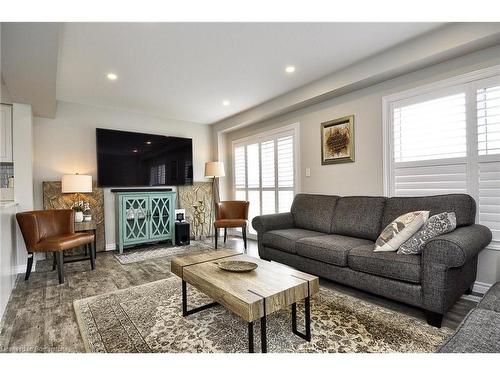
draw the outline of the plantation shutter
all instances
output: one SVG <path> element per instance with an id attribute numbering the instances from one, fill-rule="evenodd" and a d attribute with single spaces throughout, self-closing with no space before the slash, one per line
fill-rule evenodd
<path id="1" fill-rule="evenodd" d="M 477 105 L 477 133 L 478 167 L 479 185 L 478 189 L 479 197 L 479 219 L 480 223 L 489 227 L 493 235 L 492 246 L 500 248 L 500 86 L 479 88 L 476 93 Z"/>
<path id="2" fill-rule="evenodd" d="M 466 126 L 466 97 L 465 92 L 457 92 L 428 99 L 424 98 L 398 102 L 394 104 L 392 114 L 393 154 L 392 187 L 392 195 L 401 196 L 422 196 L 449 193 L 467 193 L 467 168 L 466 159 L 467 149 Z"/>
<path id="3" fill-rule="evenodd" d="M 294 148 L 295 140 L 295 128 L 291 130 L 276 131 L 271 134 L 257 135 L 240 142 L 236 140 L 233 146 L 234 174 L 233 178 L 235 199 L 250 201 L 249 216 L 250 223 L 255 216 L 289 211 L 295 194 L 295 162 L 296 152 Z M 256 234 L 255 230 L 250 226 L 249 234 Z"/>
<path id="4" fill-rule="evenodd" d="M 295 168 L 294 161 L 294 139 L 292 135 L 287 135 L 277 138 L 277 150 L 278 180 L 278 212 L 286 212 L 290 211 L 294 196 L 294 183 L 295 177 L 294 172 Z"/>

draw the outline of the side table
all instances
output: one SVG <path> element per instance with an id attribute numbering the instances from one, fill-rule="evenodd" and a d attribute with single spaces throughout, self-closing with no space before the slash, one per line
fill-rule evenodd
<path id="1" fill-rule="evenodd" d="M 92 221 L 76 222 L 75 223 L 75 232 L 92 232 L 94 235 L 94 240 L 95 258 L 97 255 L 97 232 L 96 234 L 97 225 L 95 221 L 91 220 Z M 87 249 L 85 249 L 85 255 L 87 255 Z"/>

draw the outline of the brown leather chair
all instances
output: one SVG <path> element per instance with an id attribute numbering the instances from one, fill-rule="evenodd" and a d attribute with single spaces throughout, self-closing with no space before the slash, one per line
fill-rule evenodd
<path id="1" fill-rule="evenodd" d="M 95 259 L 94 234 L 86 232 L 75 233 L 74 222 L 74 211 L 70 209 L 63 209 L 59 210 L 42 210 L 17 213 L 16 218 L 22 233 L 28 253 L 28 260 L 25 280 L 28 280 L 31 272 L 33 261 L 34 252 L 52 252 L 54 257 L 53 271 L 57 262 L 59 282 L 60 284 L 64 283 L 64 251 L 84 245 L 88 250 L 90 247 L 90 256 L 91 268 L 95 269 Z"/>
<path id="2" fill-rule="evenodd" d="M 215 233 L 215 249 L 217 249 L 217 245 L 219 233 L 219 228 L 224 228 L 224 244 L 227 239 L 227 228 L 236 228 L 241 227 L 244 241 L 244 248 L 247 249 L 247 244 L 246 231 L 248 223 L 248 214 L 250 201 L 224 201 L 216 203 L 216 220 L 214 221 Z"/>

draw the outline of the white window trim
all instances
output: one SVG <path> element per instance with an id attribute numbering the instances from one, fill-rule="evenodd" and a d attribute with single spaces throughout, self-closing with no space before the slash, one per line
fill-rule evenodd
<path id="1" fill-rule="evenodd" d="M 430 100 L 436 96 L 456 93 L 457 87 L 466 85 L 466 96 L 475 95 L 475 91 L 486 81 L 500 82 L 500 65 L 471 72 L 386 96 L 382 97 L 382 120 L 383 142 L 383 180 L 384 196 L 394 196 L 394 181 L 393 122 L 393 111 L 395 103 L 399 104 L 403 101 L 409 104 L 418 97 L 418 102 L 427 96 Z M 467 114 L 467 158 L 454 158 L 414 162 L 398 163 L 398 165 L 422 165 L 466 164 L 468 169 L 467 189 L 469 194 L 474 197 L 479 207 L 479 200 L 477 186 L 478 163 L 471 163 L 467 161 L 472 157 L 481 162 L 500 160 L 500 155 L 477 156 L 477 132 L 473 126 L 477 122 L 476 111 L 468 109 Z M 500 247 L 491 245 L 487 249 L 500 251 Z M 476 101 L 475 96 L 473 100 L 467 100 L 468 105 L 475 105 Z M 479 214 L 479 208 L 476 213 Z"/>
<path id="2" fill-rule="evenodd" d="M 294 186 L 293 191 L 294 195 L 301 191 L 300 164 L 300 142 L 299 138 L 300 134 L 300 123 L 294 123 L 292 124 L 257 133 L 252 135 L 237 139 L 232 141 L 231 153 L 232 175 L 232 197 L 235 198 L 236 194 L 236 190 L 240 190 L 242 189 L 237 189 L 234 183 L 235 173 L 235 164 L 233 159 L 234 151 L 236 147 L 256 142 L 259 142 L 264 139 L 272 137 L 277 134 L 288 132 L 292 132 L 294 140 Z M 276 186 L 272 188 L 249 188 L 247 187 L 243 190 L 253 190 L 258 191 L 273 190 L 285 190 L 289 192 L 290 188 L 280 188 Z M 248 237 L 255 239 L 255 235 L 249 234 Z M 245 176 L 246 183 L 248 183 L 248 176 Z M 240 235 L 235 230 L 231 233 Z M 258 178 L 262 179 L 262 173 L 260 173 Z M 275 165 L 275 170 L 277 173 L 277 165 Z M 246 169 L 244 173 L 248 173 Z"/>

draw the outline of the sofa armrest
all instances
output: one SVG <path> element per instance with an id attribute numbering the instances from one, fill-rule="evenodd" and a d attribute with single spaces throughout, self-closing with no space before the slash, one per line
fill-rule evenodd
<path id="1" fill-rule="evenodd" d="M 281 229 L 294 228 L 294 222 L 292 214 L 289 212 L 285 212 L 287 213 L 282 213 L 266 215 L 256 216 L 252 221 L 252 225 L 255 230 L 260 234 L 273 230 Z"/>
<path id="2" fill-rule="evenodd" d="M 456 267 L 460 267 L 476 257 L 479 252 L 491 242 L 492 236 L 490 229 L 482 225 L 476 224 L 458 228 L 449 233 L 438 236 L 428 242 L 423 250 L 423 263 L 435 263 L 442 264 L 450 268 Z"/>

